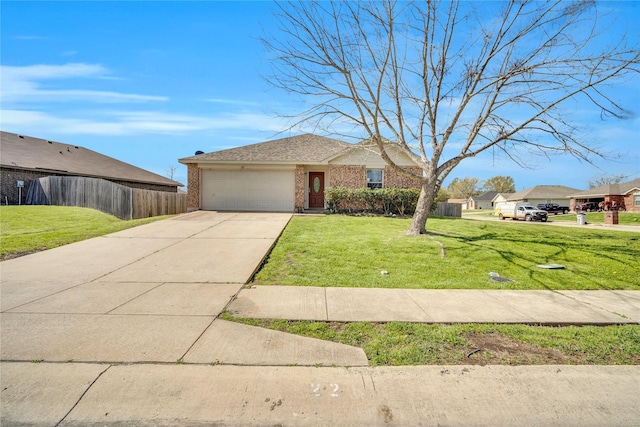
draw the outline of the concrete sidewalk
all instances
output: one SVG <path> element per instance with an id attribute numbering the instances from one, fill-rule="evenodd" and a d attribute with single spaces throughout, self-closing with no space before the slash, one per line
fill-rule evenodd
<path id="1" fill-rule="evenodd" d="M 585 325 L 640 324 L 640 291 L 529 291 L 499 290 L 430 290 L 408 289 L 351 288 L 294 287 L 280 286 L 253 286 L 241 291 L 228 308 L 229 312 L 238 317 L 352 322 L 357 321 L 386 322 L 396 321 L 430 323 L 516 323 L 550 325 Z"/>
<path id="2" fill-rule="evenodd" d="M 637 292 L 427 291 L 411 290 L 267 287 L 242 288 L 263 261 L 292 215 L 286 214 L 195 212 L 167 220 L 0 263 L 0 425 L 45 426 L 137 425 L 141 426 L 390 425 L 636 425 L 640 415 L 637 395 L 640 366 L 467 366 L 369 367 L 363 349 L 225 321 L 217 317 L 226 308 L 240 316 L 350 321 L 404 320 L 417 322 L 638 323 L 640 302 Z"/>
<path id="3" fill-rule="evenodd" d="M 10 363 L 3 366 L 2 425 L 75 426 L 411 426 L 636 426 L 640 415 L 638 400 L 638 383 L 640 366 L 432 366 L 357 368 L 271 367 L 143 364 L 121 365 L 87 364 Z"/>

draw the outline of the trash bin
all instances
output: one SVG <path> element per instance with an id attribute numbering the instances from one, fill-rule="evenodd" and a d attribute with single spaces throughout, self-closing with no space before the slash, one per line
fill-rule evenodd
<path id="1" fill-rule="evenodd" d="M 585 225 L 586 223 L 586 214 L 582 212 L 578 212 L 580 213 L 577 213 L 577 223 L 580 225 Z"/>

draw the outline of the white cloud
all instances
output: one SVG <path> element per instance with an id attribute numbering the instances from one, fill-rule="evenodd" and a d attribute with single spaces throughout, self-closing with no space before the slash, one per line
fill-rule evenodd
<path id="1" fill-rule="evenodd" d="M 63 65 L 0 66 L 0 80 L 2 87 L 1 99 L 4 105 L 15 103 L 60 102 L 78 101 L 79 100 L 99 103 L 132 102 L 167 101 L 169 97 L 122 93 L 110 91 L 67 89 L 46 89 L 42 83 L 53 80 L 84 79 L 114 79 L 106 68 L 97 64 L 70 63 Z"/>
<path id="2" fill-rule="evenodd" d="M 203 101 L 213 103 L 219 104 L 239 106 L 253 107 L 257 107 L 261 105 L 260 103 L 251 101 L 247 101 L 232 99 L 214 98 L 210 98 Z"/>
<path id="3" fill-rule="evenodd" d="M 277 132 L 283 129 L 282 120 L 258 113 L 226 113 L 214 116 L 194 115 L 147 111 L 119 111 L 93 112 L 89 118 L 82 114 L 68 114 L 61 116 L 37 111 L 15 110 L 2 110 L 0 113 L 2 129 L 34 134 L 55 133 L 90 135 L 182 135 L 195 132 L 243 131 Z"/>

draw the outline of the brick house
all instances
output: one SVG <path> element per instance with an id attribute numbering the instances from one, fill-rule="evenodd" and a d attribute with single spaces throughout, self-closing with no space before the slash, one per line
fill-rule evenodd
<path id="1" fill-rule="evenodd" d="M 133 188 L 176 193 L 182 184 L 151 172 L 79 146 L 5 132 L 0 132 L 0 199 L 0 203 L 18 204 L 18 198 L 21 193 L 20 205 L 25 203 L 30 182 L 34 179 L 50 176 L 78 176 L 103 179 Z M 23 186 L 20 190 L 18 186 L 20 181 Z"/>
<path id="2" fill-rule="evenodd" d="M 571 208 L 573 209 L 576 205 L 583 203 L 590 202 L 597 204 L 601 202 L 609 202 L 612 206 L 614 202 L 619 209 L 634 212 L 640 212 L 640 178 L 634 180 L 622 183 L 605 185 L 580 192 L 573 193 L 570 197 Z"/>
<path id="3" fill-rule="evenodd" d="M 178 160 L 188 168 L 187 210 L 223 210 L 299 212 L 309 209 L 325 209 L 324 189 L 328 187 L 371 188 L 399 187 L 403 188 L 420 187 L 420 182 L 390 168 L 380 156 L 377 146 L 365 143 L 354 144 L 311 134 L 299 135 L 221 151 L 199 154 Z M 421 176 L 423 170 L 390 142 L 388 151 L 394 163 Z"/>

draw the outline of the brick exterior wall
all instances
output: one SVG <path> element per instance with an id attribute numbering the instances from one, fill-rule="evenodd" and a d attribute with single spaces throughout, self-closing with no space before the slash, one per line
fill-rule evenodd
<path id="1" fill-rule="evenodd" d="M 384 170 L 384 176 L 383 180 L 384 184 L 384 187 L 389 188 L 393 187 L 398 188 L 417 188 L 421 187 L 421 181 L 408 176 L 396 171 L 387 165 Z M 408 167 L 406 169 L 418 175 L 422 175 L 422 169 L 418 167 Z"/>
<path id="2" fill-rule="evenodd" d="M 56 173 L 52 172 L 17 169 L 2 167 L 0 170 L 0 203 L 5 205 L 5 201 L 13 205 L 18 205 L 19 190 L 17 187 L 17 180 L 25 181 L 22 190 L 22 198 L 19 204 L 25 204 L 30 183 L 34 179 L 50 176 L 78 176 L 73 174 Z M 103 179 L 132 188 L 177 193 L 177 187 L 171 186 L 166 186 L 157 184 L 134 182 L 124 180 L 110 179 L 102 177 Z"/>
<path id="3" fill-rule="evenodd" d="M 328 187 L 336 187 L 359 188 L 366 187 L 366 167 L 358 165 L 329 165 L 329 177 L 330 181 Z"/>
<path id="4" fill-rule="evenodd" d="M 200 171 L 197 164 L 189 163 L 187 166 L 188 181 L 187 202 L 187 212 L 201 209 L 200 202 Z"/>
<path id="5" fill-rule="evenodd" d="M 296 165 L 295 176 L 295 204 L 294 208 L 296 212 L 303 212 L 305 204 L 305 180 L 304 165 Z"/>
<path id="6" fill-rule="evenodd" d="M 634 206 L 634 194 L 629 194 L 623 198 L 623 202 L 622 205 L 627 210 L 625 211 L 636 212 L 640 212 L 640 206 Z"/>

